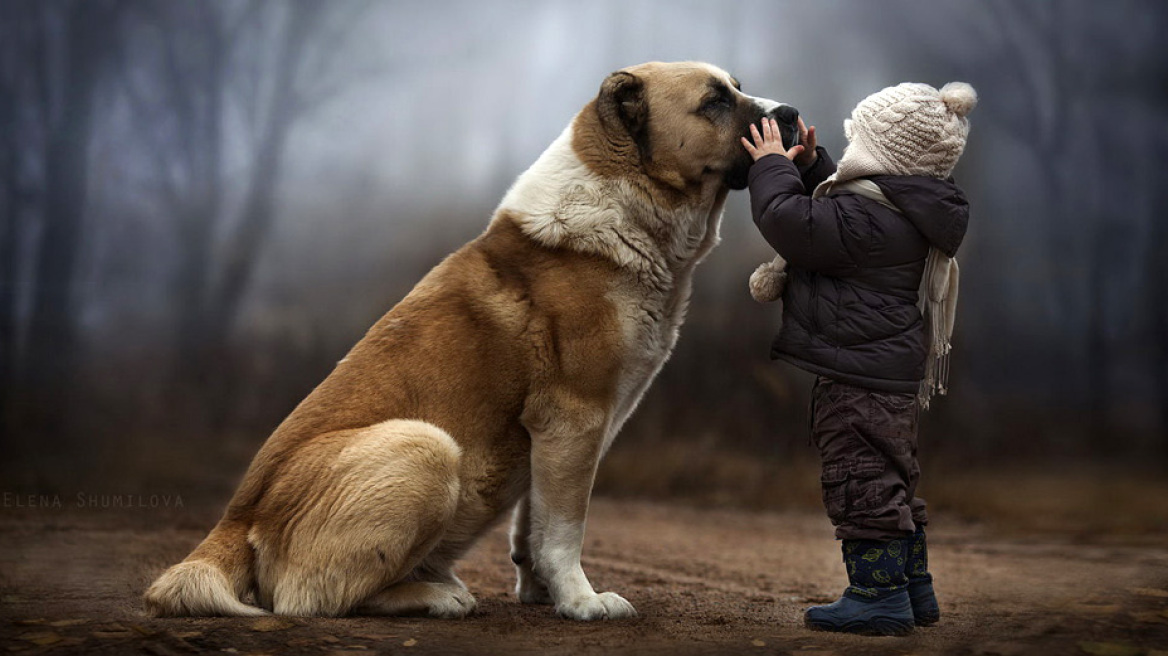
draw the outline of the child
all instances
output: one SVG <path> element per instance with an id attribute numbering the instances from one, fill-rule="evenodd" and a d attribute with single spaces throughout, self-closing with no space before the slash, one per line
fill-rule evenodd
<path id="1" fill-rule="evenodd" d="M 844 125 L 848 145 L 837 167 L 800 119 L 800 144 L 785 150 L 776 123 L 766 120 L 742 142 L 755 161 L 748 175 L 754 221 L 780 257 L 761 267 L 751 279 L 751 292 L 761 300 L 784 299 L 782 326 L 770 353 L 819 376 L 812 391 L 811 432 L 822 459 L 822 497 L 841 547 L 850 584 L 837 602 L 805 610 L 805 625 L 820 630 L 899 635 L 940 619 L 927 564 L 925 502 L 915 495 L 920 470 L 916 459 L 918 406 L 926 407 L 931 394 L 945 391 L 946 358 L 956 298 L 957 271 L 954 256 L 967 228 L 968 203 L 949 175 L 963 151 L 969 128 L 966 116 L 978 99 L 969 84 L 954 82 L 938 90 L 923 84 L 907 83 L 881 90 L 860 102 Z"/>

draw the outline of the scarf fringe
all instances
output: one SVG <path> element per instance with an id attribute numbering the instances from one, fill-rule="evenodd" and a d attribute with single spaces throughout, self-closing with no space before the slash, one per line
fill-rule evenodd
<path id="1" fill-rule="evenodd" d="M 959 284 L 959 269 L 956 259 L 948 257 L 936 248 L 930 248 L 919 292 L 918 306 L 921 310 L 930 339 L 930 343 L 926 363 L 925 378 L 921 381 L 917 397 L 922 409 L 928 410 L 932 396 L 947 395 L 952 334 L 954 326 Z"/>

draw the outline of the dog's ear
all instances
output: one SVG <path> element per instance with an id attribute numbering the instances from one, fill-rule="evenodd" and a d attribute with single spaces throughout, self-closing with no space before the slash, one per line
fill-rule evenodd
<path id="1" fill-rule="evenodd" d="M 598 111 L 603 125 L 610 133 L 617 134 L 622 131 L 626 133 L 639 145 L 643 146 L 648 120 L 648 108 L 643 81 L 633 73 L 618 71 L 609 75 L 602 84 L 598 98 Z"/>

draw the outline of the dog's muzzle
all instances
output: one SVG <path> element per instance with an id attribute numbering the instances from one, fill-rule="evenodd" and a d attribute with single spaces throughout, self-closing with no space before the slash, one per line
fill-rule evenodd
<path id="1" fill-rule="evenodd" d="M 784 147 L 790 149 L 799 143 L 799 133 L 798 129 L 799 111 L 795 108 L 789 105 L 783 104 L 779 104 L 766 113 L 767 118 L 772 118 L 778 123 Z"/>

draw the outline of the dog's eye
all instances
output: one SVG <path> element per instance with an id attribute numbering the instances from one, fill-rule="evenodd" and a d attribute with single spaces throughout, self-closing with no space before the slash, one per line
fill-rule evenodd
<path id="1" fill-rule="evenodd" d="M 705 101 L 702 106 L 702 111 L 709 110 L 728 108 L 731 103 L 729 98 L 725 96 L 716 96 Z"/>

